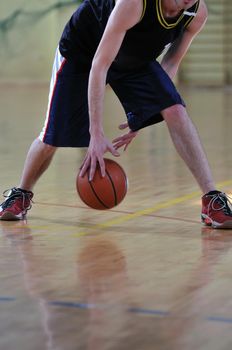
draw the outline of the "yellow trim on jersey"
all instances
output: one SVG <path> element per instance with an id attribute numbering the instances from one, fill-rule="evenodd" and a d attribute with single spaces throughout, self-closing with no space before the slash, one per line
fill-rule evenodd
<path id="1" fill-rule="evenodd" d="M 146 10 L 147 2 L 146 0 L 143 0 L 143 10 L 140 20 L 140 22 L 143 18 Z"/>
<path id="2" fill-rule="evenodd" d="M 195 17 L 193 16 L 189 18 L 188 21 L 187 20 L 184 26 L 187 27 L 193 19 Z M 197 12 L 200 4 L 200 0 L 198 0 L 196 4 L 194 5 L 196 5 L 194 10 L 196 14 Z"/>
<path id="3" fill-rule="evenodd" d="M 167 29 L 171 29 L 178 25 L 179 22 L 183 19 L 184 15 L 184 13 L 182 13 L 175 23 L 170 23 L 172 24 L 167 23 L 163 15 L 162 10 L 161 0 L 156 0 L 156 6 L 157 16 L 160 23 L 163 27 Z"/>

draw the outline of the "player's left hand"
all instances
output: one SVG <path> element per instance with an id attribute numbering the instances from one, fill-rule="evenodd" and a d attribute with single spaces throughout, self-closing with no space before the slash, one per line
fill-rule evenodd
<path id="1" fill-rule="evenodd" d="M 129 129 L 129 130 L 127 133 L 116 138 L 112 141 L 113 145 L 116 150 L 124 146 L 124 150 L 125 152 L 131 142 L 136 136 L 138 133 L 138 131 L 133 131 Z M 119 129 L 122 130 L 123 130 L 129 127 L 127 122 L 124 123 L 119 125 Z"/>

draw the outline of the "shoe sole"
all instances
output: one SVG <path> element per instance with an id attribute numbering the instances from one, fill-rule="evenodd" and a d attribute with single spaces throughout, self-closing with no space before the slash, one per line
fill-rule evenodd
<path id="1" fill-rule="evenodd" d="M 212 221 L 207 215 L 203 214 L 202 214 L 202 221 L 206 226 L 210 226 L 215 229 L 232 229 L 232 220 L 224 222 L 225 223 L 219 223 L 215 221 Z"/>
<path id="2" fill-rule="evenodd" d="M 22 220 L 23 218 L 21 214 L 20 217 L 11 213 L 12 212 L 5 212 L 0 218 L 0 220 L 5 221 L 15 221 Z"/>

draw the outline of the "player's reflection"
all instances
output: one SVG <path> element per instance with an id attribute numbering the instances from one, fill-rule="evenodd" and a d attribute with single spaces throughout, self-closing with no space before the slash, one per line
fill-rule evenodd
<path id="1" fill-rule="evenodd" d="M 34 333 L 36 343 L 36 336 L 40 337 L 41 348 L 49 350 L 69 350 L 84 349 L 92 350 L 117 349 L 117 342 L 115 345 L 115 334 L 118 343 L 121 334 L 125 333 L 125 327 L 129 316 L 128 311 L 128 285 L 126 260 L 119 246 L 114 242 L 101 234 L 101 238 L 89 237 L 83 237 L 84 244 L 81 250 L 79 246 L 80 240 L 77 245 L 78 254 L 73 253 L 72 259 L 65 261 L 59 258 L 58 252 L 48 248 L 49 240 L 44 242 L 38 237 L 32 237 L 29 228 L 21 222 L 14 224 L 1 226 L 4 230 L 4 234 L 13 242 L 17 242 L 16 249 L 23 261 L 24 282 L 27 291 L 31 298 L 36 300 L 39 305 L 42 321 L 42 329 L 37 329 Z M 43 328 L 45 335 L 41 337 Z"/>
<path id="2" fill-rule="evenodd" d="M 115 242 L 108 239 L 97 238 L 89 240 L 78 256 L 78 274 L 82 289 L 82 296 L 83 300 L 87 300 L 88 304 L 95 306 L 90 309 L 89 315 L 87 348 L 93 350 L 101 350 L 110 348 L 115 349 L 115 345 L 120 341 L 120 337 L 125 334 L 129 317 L 127 310 L 128 308 L 128 285 L 126 261 L 122 252 Z M 115 342 L 115 335 L 117 335 L 117 342 Z"/>
<path id="3" fill-rule="evenodd" d="M 1 221 L 0 230 L 1 235 L 11 240 L 12 244 L 14 242 L 18 242 L 30 239 L 32 239 L 31 231 L 28 225 L 26 220 L 21 220 L 19 221 Z"/>
<path id="4" fill-rule="evenodd" d="M 109 298 L 111 303 L 117 302 L 117 299 L 122 297 L 122 290 L 124 297 L 125 287 L 124 289 L 127 280 L 126 267 L 126 260 L 120 249 L 114 241 L 104 238 L 91 238 L 85 246 L 80 252 L 77 259 L 78 274 L 85 296 L 94 302 L 100 302 L 103 298 L 105 302 Z M 111 292 L 113 295 L 113 300 L 111 297 Z"/>

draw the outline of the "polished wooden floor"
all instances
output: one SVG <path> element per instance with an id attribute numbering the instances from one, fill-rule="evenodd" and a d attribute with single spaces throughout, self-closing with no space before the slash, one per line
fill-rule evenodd
<path id="1" fill-rule="evenodd" d="M 142 131 L 132 145 L 118 160 L 128 175 L 130 186 L 125 200 L 113 210 L 99 211 L 88 209 L 78 198 L 75 188 L 75 178 L 85 150 L 67 149 L 59 150 L 50 168 L 36 186 L 33 209 L 29 212 L 27 222 L 0 222 L 0 350 L 214 350 L 232 350 L 232 230 L 214 230 L 203 227 L 200 221 L 200 192 L 193 178 L 174 150 L 165 125 L 160 124 Z M 48 86 L 23 86 L 1 85 L 0 90 L 0 148 L 1 192 L 18 184 L 27 149 L 42 127 L 46 107 Z M 232 119 L 232 89 L 193 89 L 182 87 L 181 89 L 191 116 L 197 126 L 208 156 L 218 188 L 228 193 L 232 192 L 232 151 L 231 141 Z M 105 110 L 105 128 L 110 139 L 118 136 L 117 125 L 124 120 L 123 112 L 111 92 L 107 90 L 107 100 Z"/>

